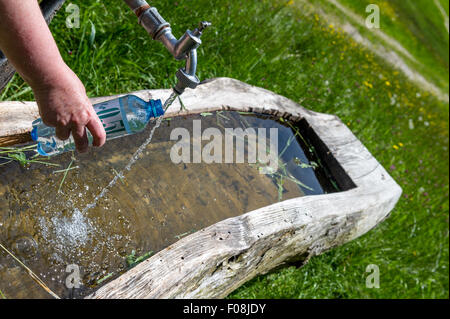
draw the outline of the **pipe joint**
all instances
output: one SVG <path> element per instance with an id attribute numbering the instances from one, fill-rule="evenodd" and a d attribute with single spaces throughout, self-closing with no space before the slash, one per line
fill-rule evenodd
<path id="1" fill-rule="evenodd" d="M 124 0 L 137 16 L 139 22 L 153 39 L 161 42 L 173 56 L 177 60 L 186 60 L 186 67 L 178 70 L 176 74 L 178 81 L 174 89 L 178 94 L 182 94 L 186 88 L 195 89 L 200 82 L 196 75 L 197 65 L 197 49 L 202 43 L 200 38 L 204 30 L 212 24 L 208 22 L 201 22 L 198 27 L 193 31 L 187 30 L 183 36 L 178 40 L 173 34 L 169 23 L 161 16 L 156 8 L 149 6 L 145 0 Z"/>

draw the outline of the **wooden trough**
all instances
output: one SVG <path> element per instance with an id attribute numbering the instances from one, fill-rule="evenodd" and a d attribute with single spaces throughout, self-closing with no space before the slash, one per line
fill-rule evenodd
<path id="1" fill-rule="evenodd" d="M 307 262 L 311 257 L 363 235 L 385 219 L 398 201 L 402 191 L 399 186 L 363 145 L 336 116 L 308 111 L 293 101 L 261 88 L 254 87 L 233 79 L 219 78 L 202 83 L 196 90 L 189 90 L 181 97 L 187 110 L 179 113 L 180 106 L 178 101 L 171 106 L 165 116 L 172 117 L 187 114 L 227 110 L 264 113 L 299 121 L 306 121 L 309 135 L 323 160 L 343 191 L 330 194 L 300 197 L 278 203 L 232 218 L 226 219 L 183 238 L 102 287 L 87 298 L 222 298 L 250 279 L 291 261 Z M 1 102 L 0 107 L 0 146 L 11 145 L 28 141 L 31 123 L 38 115 L 36 104 L 31 102 Z M 154 98 L 165 99 L 171 94 L 170 90 L 150 90 L 135 93 L 145 99 Z M 111 98 L 110 97 L 93 99 L 94 103 Z"/>

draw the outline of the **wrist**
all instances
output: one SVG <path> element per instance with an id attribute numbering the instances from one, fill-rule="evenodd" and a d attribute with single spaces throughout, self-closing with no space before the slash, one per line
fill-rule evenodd
<path id="1" fill-rule="evenodd" d="M 33 91 L 37 91 L 48 90 L 54 88 L 67 86 L 70 81 L 70 79 L 74 77 L 74 74 L 68 66 L 62 61 L 55 63 L 49 63 L 45 68 L 33 73 L 29 78 L 25 78 L 26 82 L 30 85 Z"/>

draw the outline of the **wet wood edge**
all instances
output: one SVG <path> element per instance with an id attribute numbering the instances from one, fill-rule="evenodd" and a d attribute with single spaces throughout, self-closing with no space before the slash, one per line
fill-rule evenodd
<path id="1" fill-rule="evenodd" d="M 302 197 L 284 201 L 222 221 L 183 238 L 97 290 L 86 298 L 222 298 L 255 276 L 263 274 L 292 260 L 299 260 L 304 264 L 312 257 L 352 240 L 364 234 L 388 217 L 403 192 L 399 186 L 364 146 L 336 116 L 313 112 L 286 98 L 264 89 L 251 86 L 239 81 L 227 78 L 218 78 L 201 85 L 194 91 L 188 90 L 181 98 L 188 111 L 179 112 L 180 105 L 178 100 L 171 106 L 165 116 L 170 117 L 193 113 L 210 112 L 220 110 L 231 110 L 272 114 L 294 120 L 305 119 L 329 150 L 336 161 L 356 186 L 346 191 L 330 194 Z M 170 90 L 152 90 L 136 93 L 144 98 L 160 98 L 164 100 L 171 94 Z M 2 121 L 2 110 L 11 108 L 0 102 L 0 125 Z M 108 98 L 93 99 L 94 104 Z M 25 104 L 28 109 L 31 115 L 32 104 Z"/>

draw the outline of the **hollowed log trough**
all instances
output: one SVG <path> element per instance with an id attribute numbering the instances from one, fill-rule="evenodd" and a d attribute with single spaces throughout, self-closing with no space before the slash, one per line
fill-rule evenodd
<path id="1" fill-rule="evenodd" d="M 363 235 L 385 219 L 397 203 L 402 191 L 399 186 L 366 148 L 336 116 L 313 112 L 286 98 L 261 88 L 254 87 L 233 79 L 219 78 L 202 83 L 196 90 L 188 90 L 181 98 L 187 110 L 181 112 L 178 100 L 170 107 L 165 116 L 170 117 L 196 113 L 230 110 L 263 113 L 298 121 L 306 121 L 309 132 L 325 164 L 332 173 L 343 191 L 329 194 L 302 197 L 284 201 L 232 218 L 226 219 L 183 238 L 92 293 L 88 298 L 222 298 L 250 279 L 294 260 L 300 260 L 304 264 L 312 257 Z M 0 107 L 0 145 L 11 145 L 28 141 L 32 121 L 39 116 L 35 102 L 1 102 Z M 171 94 L 170 90 L 148 90 L 134 93 L 145 99 L 165 99 Z M 112 97 L 91 99 L 94 104 Z"/>

